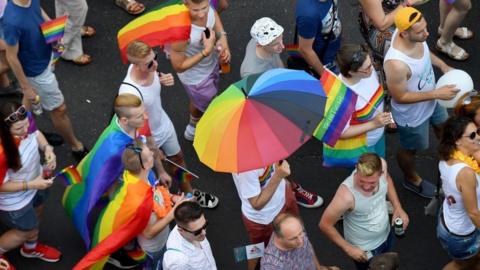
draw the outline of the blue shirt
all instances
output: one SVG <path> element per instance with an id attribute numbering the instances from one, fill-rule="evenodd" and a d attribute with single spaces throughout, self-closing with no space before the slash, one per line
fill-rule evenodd
<path id="1" fill-rule="evenodd" d="M 322 62 L 325 64 L 329 63 L 333 60 L 331 56 L 334 56 L 339 46 L 339 37 L 341 33 L 341 24 L 338 15 L 337 5 L 334 5 L 334 0 L 327 0 L 323 1 L 317 0 L 297 0 L 296 11 L 296 22 L 298 35 L 305 39 L 310 39 L 314 38 L 313 49 L 317 54 Z M 327 36 L 330 32 L 332 34 L 331 38 L 328 40 Z M 324 49 L 323 50 L 324 46 L 332 47 Z M 323 56 L 322 55 L 322 50 L 324 51 Z M 328 45 L 334 45 L 333 47 Z"/>
<path id="2" fill-rule="evenodd" d="M 41 74 L 48 66 L 50 61 L 52 50 L 51 45 L 47 44 L 39 26 L 45 21 L 41 15 L 40 0 L 32 0 L 30 7 L 22 7 L 15 4 L 11 1 L 8 1 L 3 18 L 3 22 L 5 41 L 9 46 L 14 46 L 18 44 L 19 48 L 18 53 L 18 58 L 23 68 L 24 73 L 28 77 L 34 77 Z"/>

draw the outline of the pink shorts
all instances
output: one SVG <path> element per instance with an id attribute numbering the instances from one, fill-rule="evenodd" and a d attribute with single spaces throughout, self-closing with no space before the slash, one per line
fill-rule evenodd
<path id="1" fill-rule="evenodd" d="M 219 68 L 215 67 L 208 77 L 198 84 L 194 85 L 187 85 L 182 83 L 188 95 L 190 100 L 196 108 L 203 112 L 205 111 L 212 100 L 216 95 L 218 91 L 219 81 Z"/>

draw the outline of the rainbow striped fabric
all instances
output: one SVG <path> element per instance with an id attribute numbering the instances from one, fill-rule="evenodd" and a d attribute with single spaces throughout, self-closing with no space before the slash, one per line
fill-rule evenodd
<path id="1" fill-rule="evenodd" d="M 75 265 L 74 270 L 93 269 L 102 269 L 106 262 L 110 254 L 122 247 L 142 232 L 147 225 L 153 208 L 153 192 L 151 186 L 145 181 L 140 179 L 128 171 L 124 171 L 121 186 L 119 187 L 108 205 L 100 215 L 95 231 L 92 243 L 92 250 L 88 253 Z"/>
<path id="2" fill-rule="evenodd" d="M 355 109 L 355 105 L 357 100 L 357 95 L 340 80 L 334 73 L 327 69 L 326 68 L 320 79 L 322 85 L 327 96 L 327 104 L 326 102 L 324 117 L 317 127 L 313 134 L 318 139 L 331 146 L 335 145 L 352 114 Z"/>
<path id="3" fill-rule="evenodd" d="M 81 181 L 82 180 L 80 175 L 76 168 L 72 165 L 69 166 L 65 168 L 57 174 L 57 177 L 63 180 L 64 184 L 67 186 L 80 183 Z"/>
<path id="4" fill-rule="evenodd" d="M 333 147 L 331 145 L 323 144 L 323 165 L 327 167 L 354 167 L 360 155 L 367 152 L 371 151 L 367 144 L 367 133 L 364 133 L 355 137 L 346 139 L 339 139 Z M 377 88 L 364 107 L 350 114 L 351 116 L 350 125 L 358 125 L 372 120 L 378 107 L 383 104 L 384 98 L 384 91 L 382 86 L 378 84 Z M 380 144 L 385 141 L 380 140 Z"/>
<path id="5" fill-rule="evenodd" d="M 191 21 L 189 12 L 182 0 L 171 0 L 154 8 L 148 12 L 129 23 L 118 31 L 117 37 L 119 48 L 121 52 L 122 61 L 127 64 L 128 60 L 126 56 L 126 49 L 131 42 L 137 40 L 142 41 L 153 47 L 158 46 L 177 41 L 184 41 L 189 40 L 191 28 Z"/>
<path id="6" fill-rule="evenodd" d="M 121 174 L 123 170 L 123 166 L 121 160 L 121 156 L 127 144 L 132 143 L 134 140 L 121 130 L 117 122 L 116 115 L 111 121 L 109 126 L 104 130 L 91 151 L 77 166 L 78 172 L 83 179 L 80 183 L 71 185 L 66 188 L 63 198 L 63 205 L 67 212 L 72 218 L 75 226 L 86 244 L 86 248 L 90 250 L 91 242 L 91 231 L 88 225 L 88 219 L 91 212 L 102 196 Z"/>
<path id="7" fill-rule="evenodd" d="M 59 40 L 64 36 L 65 27 L 67 22 L 68 16 L 66 15 L 61 17 L 45 22 L 40 26 L 43 34 L 45 38 L 46 43 L 49 44 Z"/>

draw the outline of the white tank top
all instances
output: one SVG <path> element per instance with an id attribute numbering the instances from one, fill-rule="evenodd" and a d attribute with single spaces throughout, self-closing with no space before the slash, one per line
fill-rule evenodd
<path id="1" fill-rule="evenodd" d="M 469 166 L 464 163 L 457 163 L 450 166 L 444 161 L 439 161 L 439 167 L 442 183 L 442 187 L 445 194 L 445 199 L 443 203 L 443 212 L 445 224 L 450 232 L 459 235 L 467 235 L 474 231 L 476 228 L 467 213 L 465 208 L 461 193 L 458 190 L 456 184 L 456 178 L 458 174 L 463 168 Z M 477 183 L 476 187 L 477 201 L 477 205 L 480 205 L 480 187 L 479 182 L 480 178 L 478 174 L 476 174 Z"/>
<path id="2" fill-rule="evenodd" d="M 398 60 L 404 62 L 409 68 L 411 72 L 411 76 L 407 82 L 407 92 L 427 92 L 435 89 L 435 78 L 431 61 L 429 48 L 426 42 L 423 42 L 423 56 L 419 59 L 409 57 L 402 52 L 394 48 L 394 41 L 398 34 L 398 30 L 395 30 L 392 39 L 391 45 L 386 54 L 384 59 L 384 63 L 389 60 Z M 395 122 L 402 126 L 417 127 L 432 115 L 436 104 L 436 100 L 432 100 L 406 104 L 399 104 L 393 98 L 391 102 L 393 115 Z"/>
<path id="3" fill-rule="evenodd" d="M 194 85 L 199 83 L 206 79 L 218 65 L 218 55 L 216 50 L 214 49 L 210 55 L 203 58 L 200 62 L 193 66 L 189 69 L 181 73 L 177 74 L 182 83 L 188 85 Z M 202 38 L 202 34 L 205 29 L 205 27 L 192 24 L 191 29 L 190 38 L 185 54 L 190 57 L 201 52 L 204 48 Z M 206 27 L 213 28 L 215 24 L 214 10 L 210 6 L 207 18 L 207 22 Z M 210 33 L 213 35 L 216 33 Z"/>

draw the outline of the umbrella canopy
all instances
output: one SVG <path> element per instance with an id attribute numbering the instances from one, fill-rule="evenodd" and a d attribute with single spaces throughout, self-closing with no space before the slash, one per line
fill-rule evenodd
<path id="1" fill-rule="evenodd" d="M 215 171 L 224 172 L 241 172 L 264 167 L 286 158 L 307 141 L 323 117 L 326 96 L 319 81 L 303 71 L 283 69 L 273 69 L 263 73 L 249 76 L 233 84 L 220 95 L 213 100 L 197 125 L 194 142 L 194 147 L 200 160 Z"/>

